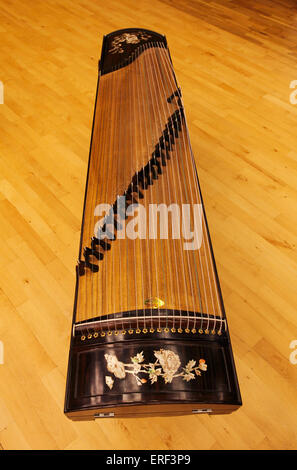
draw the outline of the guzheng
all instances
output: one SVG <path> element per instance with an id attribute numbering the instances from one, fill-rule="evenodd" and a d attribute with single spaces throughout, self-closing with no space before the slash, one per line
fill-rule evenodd
<path id="1" fill-rule="evenodd" d="M 221 292 L 201 193 L 190 143 L 181 91 L 177 83 L 165 36 L 143 29 L 124 29 L 104 36 L 100 62 L 82 224 L 66 391 L 65 412 L 71 419 L 93 419 L 97 417 L 122 416 L 176 415 L 190 413 L 229 413 L 241 406 L 241 400 Z"/>

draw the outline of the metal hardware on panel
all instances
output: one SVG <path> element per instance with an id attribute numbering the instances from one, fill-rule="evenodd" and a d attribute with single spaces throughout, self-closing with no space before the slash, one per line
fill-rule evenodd
<path id="1" fill-rule="evenodd" d="M 112 412 L 108 413 L 98 413 L 94 414 L 94 418 L 107 418 L 114 417 L 114 413 Z"/>
<path id="2" fill-rule="evenodd" d="M 208 408 L 206 409 L 193 409 L 192 412 L 193 414 L 204 413 L 211 413 L 212 411 L 212 409 Z"/>

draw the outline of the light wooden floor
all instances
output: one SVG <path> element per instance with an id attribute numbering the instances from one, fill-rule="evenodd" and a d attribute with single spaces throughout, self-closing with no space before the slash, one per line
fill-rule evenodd
<path id="1" fill-rule="evenodd" d="M 289 343 L 297 337 L 296 293 L 297 277 L 296 226 L 297 188 L 297 106 L 290 103 L 290 82 L 297 79 L 297 8 L 295 0 L 200 0 L 80 1 L 60 0 L 0 0 L 0 79 L 4 83 L 5 104 L 0 106 L 0 207 L 1 217 L 0 272 L 1 296 L 0 338 L 5 348 L 5 364 L 0 366 L 0 448 L 15 449 L 292 449 L 297 447 L 297 366 L 289 362 Z M 74 288 L 74 271 L 77 255 L 97 72 L 102 35 L 116 29 L 134 26 L 146 27 L 166 34 L 178 78 L 182 88 L 223 291 L 243 400 L 243 409 L 228 417 L 204 416 L 119 420 L 73 423 L 62 414 Z"/>

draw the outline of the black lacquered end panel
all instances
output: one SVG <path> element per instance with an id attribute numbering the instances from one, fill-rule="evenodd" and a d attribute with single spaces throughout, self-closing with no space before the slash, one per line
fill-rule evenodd
<path id="1" fill-rule="evenodd" d="M 166 37 L 150 30 L 138 28 L 129 28 L 127 29 L 117 30 L 105 36 L 103 42 L 102 54 L 100 61 L 100 70 L 102 75 L 123 67 L 131 62 L 133 52 L 136 52 L 142 46 L 157 43 L 167 46 Z"/>
<path id="2" fill-rule="evenodd" d="M 65 408 L 66 413 L 78 415 L 88 409 L 91 416 L 97 409 L 119 408 L 127 406 L 174 404 L 196 405 L 211 404 L 217 407 L 240 406 L 241 401 L 232 359 L 232 354 L 228 340 L 224 339 L 218 341 L 212 340 L 182 339 L 178 341 L 171 339 L 160 341 L 150 338 L 140 341 L 133 340 L 77 347 L 73 348 L 70 355 L 69 384 Z M 120 408 L 114 414 L 121 413 Z"/>

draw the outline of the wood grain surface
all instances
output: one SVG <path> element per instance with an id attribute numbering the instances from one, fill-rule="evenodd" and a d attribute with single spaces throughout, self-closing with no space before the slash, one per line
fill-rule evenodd
<path id="1" fill-rule="evenodd" d="M 0 364 L 0 448 L 9 449 L 295 449 L 297 440 L 297 366 L 290 362 L 290 343 L 297 338 L 296 299 L 296 179 L 297 173 L 296 128 L 297 106 L 290 102 L 290 83 L 296 79 L 297 6 L 293 0 L 271 1 L 232 0 L 197 1 L 177 0 L 143 0 L 136 4 L 130 0 L 102 2 L 60 0 L 40 1 L 0 0 L 1 22 L 0 80 L 4 83 L 4 104 L 0 105 L 0 132 L 1 294 L 0 339 L 4 345 L 4 364 Z M 125 27 L 142 27 L 166 34 L 174 65 L 183 93 L 191 140 L 199 174 L 219 272 L 244 406 L 231 416 L 199 416 L 98 420 L 94 422 L 70 422 L 63 414 L 63 404 L 79 236 L 97 76 L 97 66 L 103 34 Z"/>

